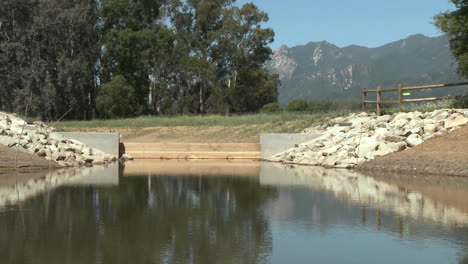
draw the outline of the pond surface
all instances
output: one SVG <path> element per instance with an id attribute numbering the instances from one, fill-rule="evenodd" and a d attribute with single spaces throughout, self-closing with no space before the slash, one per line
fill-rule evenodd
<path id="1" fill-rule="evenodd" d="M 52 173 L 25 180 L 20 176 L 0 181 L 0 263 L 204 263 L 421 263 L 468 263 L 468 179 L 444 177 L 420 177 L 396 175 L 380 175 L 368 176 L 341 170 L 329 170 L 313 167 L 294 167 L 268 163 L 234 163 L 148 161 L 130 163 L 124 168 L 116 166 L 73 173 Z"/>

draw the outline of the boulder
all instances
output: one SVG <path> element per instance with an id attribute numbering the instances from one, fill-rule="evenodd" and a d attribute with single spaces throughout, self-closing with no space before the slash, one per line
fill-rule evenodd
<path id="1" fill-rule="evenodd" d="M 392 116 L 390 115 L 385 115 L 377 117 L 377 119 L 376 119 L 378 123 L 387 123 L 391 121 L 392 120 Z"/>
<path id="2" fill-rule="evenodd" d="M 468 118 L 461 116 L 460 116 L 455 119 L 451 120 L 446 120 L 444 123 L 444 128 L 447 129 L 460 126 L 465 125 L 468 123 Z"/>
<path id="3" fill-rule="evenodd" d="M 418 145 L 422 143 L 423 143 L 422 137 L 417 134 L 412 134 L 406 139 L 406 144 L 407 142 L 408 146 L 413 147 Z"/>
<path id="4" fill-rule="evenodd" d="M 385 136 L 385 141 L 392 142 L 400 142 L 405 141 L 406 138 L 401 136 L 387 136 L 386 138 Z"/>
<path id="5" fill-rule="evenodd" d="M 7 136 L 1 136 L 0 134 L 0 144 L 5 145 L 10 147 L 17 143 L 18 141 L 19 140 L 15 140 L 13 137 Z"/>
<path id="6" fill-rule="evenodd" d="M 374 152 L 377 148 L 379 144 L 376 137 L 368 137 L 362 139 L 360 144 L 357 148 L 357 153 L 358 157 L 366 157 L 370 152 Z"/>
<path id="7" fill-rule="evenodd" d="M 434 124 L 426 124 L 423 128 L 424 134 L 434 134 L 436 131 L 436 125 Z"/>

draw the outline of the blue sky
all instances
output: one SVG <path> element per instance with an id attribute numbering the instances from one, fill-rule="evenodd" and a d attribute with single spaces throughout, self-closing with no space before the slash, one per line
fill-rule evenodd
<path id="1" fill-rule="evenodd" d="M 428 36 L 438 36 L 442 34 L 433 24 L 433 16 L 441 12 L 454 9 L 454 5 L 447 0 L 239 0 L 238 3 L 254 2 L 262 10 L 269 14 L 270 20 L 267 25 L 275 30 L 276 36 L 272 48 L 276 48 L 283 44 L 290 46 L 306 44 L 311 41 L 320 41 L 325 40 L 341 47 L 353 44 L 371 47 L 376 47 L 394 41 L 405 38 L 410 35 L 421 33 Z"/>

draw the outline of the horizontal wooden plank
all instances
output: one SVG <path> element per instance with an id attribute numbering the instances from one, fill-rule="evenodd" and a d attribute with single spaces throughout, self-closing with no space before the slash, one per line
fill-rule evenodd
<path id="1" fill-rule="evenodd" d="M 441 88 L 448 87 L 461 86 L 468 85 L 468 82 L 460 82 L 456 83 L 441 84 L 431 85 L 415 86 L 407 87 L 403 87 L 403 90 L 408 90 L 425 89 Z"/>
<path id="2" fill-rule="evenodd" d="M 221 159 L 225 160 L 236 159 L 252 159 L 257 160 L 261 158 L 261 152 L 184 152 L 166 152 L 144 151 L 131 151 L 126 153 L 130 155 L 136 159 L 178 159 L 182 160 L 199 159 Z"/>
<path id="3" fill-rule="evenodd" d="M 124 142 L 126 152 L 133 151 L 171 151 L 186 152 L 195 151 L 202 152 L 206 151 L 213 152 L 234 152 L 257 151 L 261 151 L 261 145 L 257 143 L 144 143 Z"/>
<path id="4" fill-rule="evenodd" d="M 383 89 L 379 90 L 375 89 L 367 90 L 363 90 L 363 92 L 380 92 L 378 91 L 383 92 L 390 92 L 399 91 L 399 89 L 397 88 L 391 88 L 387 89 Z"/>
<path id="5" fill-rule="evenodd" d="M 437 97 L 427 98 L 411 99 L 406 99 L 402 101 L 404 102 L 418 102 L 429 101 L 442 100 L 452 98 L 450 97 L 447 96 L 443 97 Z"/>
<path id="6" fill-rule="evenodd" d="M 366 103 L 377 103 L 377 101 L 364 100 L 363 102 Z"/>
<path id="7" fill-rule="evenodd" d="M 382 104 L 397 104 L 400 102 L 398 101 L 381 101 Z"/>

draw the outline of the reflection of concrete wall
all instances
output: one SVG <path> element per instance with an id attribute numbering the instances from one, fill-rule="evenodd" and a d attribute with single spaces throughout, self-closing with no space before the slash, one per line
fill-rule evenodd
<path id="1" fill-rule="evenodd" d="M 77 186 L 82 185 L 105 186 L 114 186 L 119 184 L 119 163 L 114 163 L 107 166 L 98 166 L 87 168 L 75 168 L 55 170 L 48 172 L 44 172 L 41 177 L 37 175 L 21 182 L 6 186 L 0 186 L 0 208 L 6 205 L 12 205 L 30 198 L 52 189 L 62 186 Z"/>
<path id="2" fill-rule="evenodd" d="M 119 183 L 119 163 L 115 162 L 106 166 L 98 166 L 87 168 L 82 169 L 79 173 L 80 173 L 78 177 L 74 177 L 64 184 L 68 186 L 88 185 L 97 186 L 117 186 Z"/>
<path id="3" fill-rule="evenodd" d="M 424 195 L 420 192 L 382 181 L 347 170 L 340 170 L 326 169 L 319 167 L 297 166 L 285 165 L 274 163 L 263 163 L 260 175 L 260 183 L 263 185 L 286 186 L 302 186 L 311 188 L 315 190 L 324 191 L 331 193 L 336 197 L 356 204 L 376 207 L 402 215 L 408 216 L 414 219 L 418 219 L 422 218 L 446 224 L 468 225 L 468 212 L 459 209 L 432 199 Z"/>
<path id="4" fill-rule="evenodd" d="M 118 133 L 89 132 L 59 132 L 63 135 L 68 138 L 73 139 L 80 141 L 93 148 L 96 148 L 108 154 L 111 154 L 119 158 L 119 152 L 120 134 Z"/>
<path id="5" fill-rule="evenodd" d="M 260 137 L 261 150 L 261 154 L 262 159 L 266 159 L 274 155 L 292 148 L 297 144 L 301 144 L 312 140 L 320 136 L 320 134 L 262 134 Z"/>

